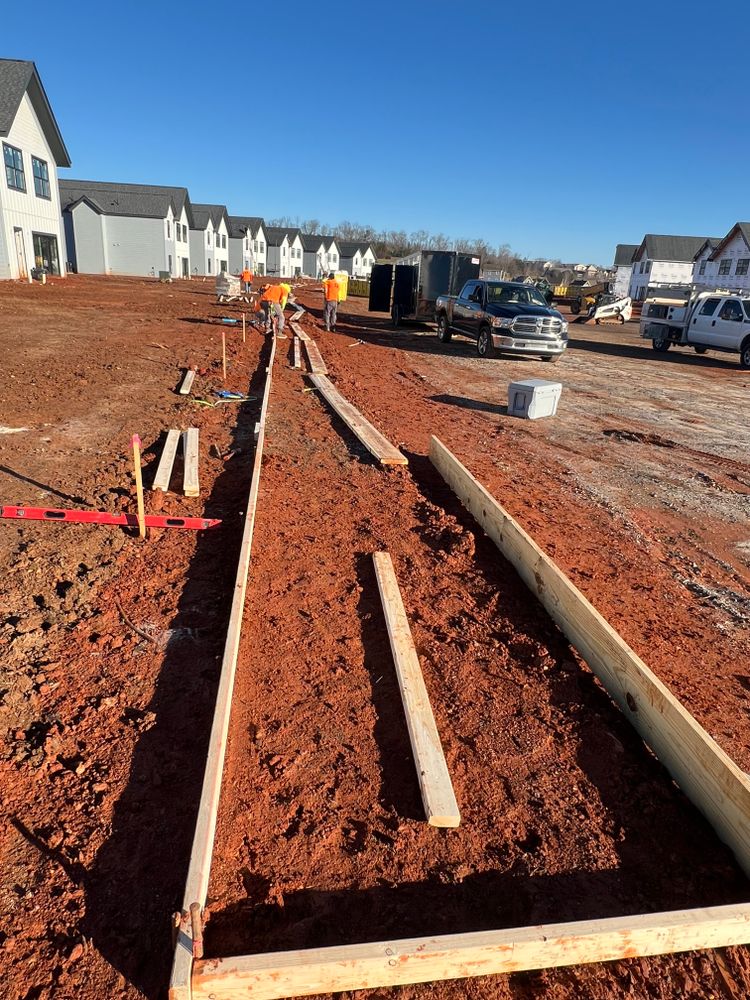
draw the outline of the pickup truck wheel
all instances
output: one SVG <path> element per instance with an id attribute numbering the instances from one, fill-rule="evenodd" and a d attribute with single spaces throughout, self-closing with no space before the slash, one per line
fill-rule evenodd
<path id="1" fill-rule="evenodd" d="M 560 359 L 561 355 L 557 354 L 555 355 L 542 355 L 541 358 L 542 362 L 555 363 Z"/>
<path id="2" fill-rule="evenodd" d="M 695 353 L 699 355 L 704 355 L 707 351 L 707 347 L 699 345 L 695 345 L 694 348 Z"/>
<path id="3" fill-rule="evenodd" d="M 575 315 L 579 314 L 581 310 L 582 303 L 580 299 L 574 299 L 570 304 L 570 312 Z"/>
<path id="4" fill-rule="evenodd" d="M 440 314 L 437 319 L 437 331 L 438 339 L 443 343 L 447 343 L 451 341 L 452 337 L 452 331 L 449 326 L 446 314 Z"/>
<path id="5" fill-rule="evenodd" d="M 671 343 L 667 337 L 657 337 L 652 340 L 652 346 L 654 351 L 661 353 L 665 352 L 670 349 Z"/>
<path id="6" fill-rule="evenodd" d="M 740 350 L 740 367 L 743 369 L 750 369 L 750 336 L 742 343 Z"/>
<path id="7" fill-rule="evenodd" d="M 490 329 L 488 326 L 483 326 L 479 332 L 477 340 L 477 352 L 480 357 L 485 358 L 493 357 L 495 352 Z"/>

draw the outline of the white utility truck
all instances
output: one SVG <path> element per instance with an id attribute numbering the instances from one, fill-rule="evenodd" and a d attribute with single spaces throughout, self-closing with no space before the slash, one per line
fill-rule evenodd
<path id="1" fill-rule="evenodd" d="M 672 291 L 662 296 L 656 295 L 645 300 L 641 314 L 640 331 L 642 338 L 652 340 L 653 350 L 663 353 L 673 346 L 689 346 L 701 355 L 709 349 L 739 354 L 741 368 L 750 370 L 750 297 L 747 292 L 741 294 L 722 291 L 714 291 L 695 293 L 686 288 L 684 298 Z"/>

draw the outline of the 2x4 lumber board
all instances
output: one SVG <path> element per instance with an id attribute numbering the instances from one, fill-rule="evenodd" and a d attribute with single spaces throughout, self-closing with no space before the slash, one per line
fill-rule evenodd
<path id="1" fill-rule="evenodd" d="M 303 341 L 311 371 L 314 375 L 322 375 L 324 376 L 328 374 L 328 370 L 322 357 L 315 341 L 309 338 Z"/>
<path id="2" fill-rule="evenodd" d="M 269 1000 L 342 991 L 395 986 L 576 965 L 742 944 L 750 941 L 750 904 L 707 908 L 431 937 L 195 961 L 192 1000 Z"/>
<path id="3" fill-rule="evenodd" d="M 184 457 L 183 490 L 185 497 L 196 497 L 200 495 L 199 482 L 199 428 L 188 428 L 183 435 L 183 453 Z"/>
<path id="4" fill-rule="evenodd" d="M 305 331 L 292 319 L 290 321 L 290 325 L 294 333 L 301 341 L 305 342 L 311 339 Z"/>
<path id="5" fill-rule="evenodd" d="M 210 736 L 205 770 L 183 901 L 182 912 L 189 913 L 191 904 L 197 902 L 204 908 L 208 887 L 225 755 L 245 599 L 250 563 L 254 526 L 259 492 L 267 411 L 269 406 L 276 341 L 271 337 L 271 350 L 259 421 L 260 427 L 255 453 L 229 621 Z M 178 932 L 170 981 L 169 1000 L 190 1000 L 193 957 L 189 922 L 184 921 Z"/>
<path id="6" fill-rule="evenodd" d="M 313 384 L 320 392 L 329 404 L 370 453 L 383 465 L 408 465 L 408 459 L 378 431 L 352 404 L 341 395 L 326 376 L 313 374 L 310 378 Z"/>
<path id="7" fill-rule="evenodd" d="M 294 359 L 293 364 L 294 369 L 301 369 L 300 339 L 296 334 L 293 343 L 293 355 Z"/>
<path id="8" fill-rule="evenodd" d="M 440 739 L 390 554 L 386 552 L 375 552 L 373 556 L 374 567 L 395 667 L 427 821 L 431 826 L 455 828 L 460 825 L 460 814 Z"/>
<path id="9" fill-rule="evenodd" d="M 291 315 L 291 320 L 297 321 L 301 318 L 305 309 L 299 308 Z"/>
<path id="10" fill-rule="evenodd" d="M 169 429 L 167 436 L 160 458 L 152 486 L 152 490 L 168 491 L 171 479 L 172 472 L 180 439 L 180 431 L 176 429 Z"/>
<path id="11" fill-rule="evenodd" d="M 515 569 L 604 686 L 606 690 L 694 805 L 701 811 L 721 839 L 732 849 L 740 866 L 750 877 L 750 778 L 730 758 L 565 575 L 497 501 L 436 437 L 431 438 L 430 459 L 442 477 Z"/>
<path id="12" fill-rule="evenodd" d="M 185 374 L 185 375 L 179 389 L 179 394 L 186 395 L 190 392 L 196 373 L 195 369 L 189 369 Z"/>

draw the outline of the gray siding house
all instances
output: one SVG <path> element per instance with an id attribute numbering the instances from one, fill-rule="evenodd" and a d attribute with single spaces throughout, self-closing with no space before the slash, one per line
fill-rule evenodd
<path id="1" fill-rule="evenodd" d="M 193 275 L 214 275 L 229 269 L 229 225 L 226 207 L 222 205 L 206 205 L 193 203 L 192 208 L 192 225 L 190 229 L 190 258 Z"/>
<path id="2" fill-rule="evenodd" d="M 303 262 L 302 273 L 313 278 L 322 278 L 325 267 L 327 247 L 326 242 L 322 236 L 315 234 L 301 234 L 301 240 L 303 248 Z"/>
<path id="3" fill-rule="evenodd" d="M 44 268 L 51 274 L 64 275 L 66 258 L 61 220 L 57 168 L 70 166 L 69 156 L 34 63 L 27 61 L 0 59 L 0 143 L 2 150 L 4 171 L 0 181 L 0 279 L 27 279 L 33 267 Z"/>
<path id="4" fill-rule="evenodd" d="M 228 216 L 229 232 L 229 268 L 231 273 L 238 274 L 248 266 L 255 275 L 265 275 L 267 259 L 267 239 L 262 218 L 256 217 L 250 217 Z"/>
<path id="5" fill-rule="evenodd" d="M 78 273 L 156 276 L 161 272 L 167 272 L 174 277 L 190 277 L 189 231 L 192 221 L 192 209 L 186 188 L 74 180 L 61 180 L 60 197 L 68 249 L 68 256 Z"/>
<path id="6" fill-rule="evenodd" d="M 369 278 L 375 258 L 374 252 L 370 243 L 357 241 L 339 241 L 338 245 L 340 256 L 340 270 L 345 271 L 354 278 Z"/>

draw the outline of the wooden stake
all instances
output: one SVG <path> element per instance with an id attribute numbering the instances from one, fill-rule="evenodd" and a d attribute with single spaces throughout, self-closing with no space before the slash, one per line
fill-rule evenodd
<path id="1" fill-rule="evenodd" d="M 225 384 L 226 382 L 227 373 L 226 352 L 226 334 L 224 330 L 222 330 L 222 356 L 223 378 Z"/>
<path id="2" fill-rule="evenodd" d="M 141 439 L 136 433 L 131 440 L 131 444 L 133 449 L 134 467 L 137 501 L 137 512 L 140 538 L 145 539 L 146 535 L 145 513 L 140 451 L 141 443 Z"/>
<path id="3" fill-rule="evenodd" d="M 244 344 L 246 341 L 246 319 L 244 311 L 242 314 L 242 338 Z"/>

